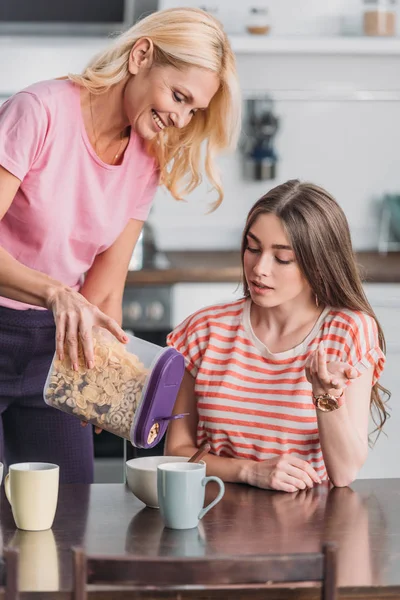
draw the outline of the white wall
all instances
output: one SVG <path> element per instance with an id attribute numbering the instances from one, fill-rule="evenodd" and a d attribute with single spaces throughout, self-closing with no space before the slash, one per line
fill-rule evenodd
<path id="1" fill-rule="evenodd" d="M 400 80 L 400 57 L 249 54 L 238 54 L 237 59 L 241 85 L 245 96 L 251 95 L 252 91 L 268 91 L 276 98 L 275 110 L 280 120 L 280 128 L 276 140 L 276 147 L 279 158 L 276 180 L 269 182 L 248 182 L 243 180 L 241 154 L 225 156 L 219 160 L 225 192 L 224 204 L 214 213 L 206 216 L 207 203 L 211 198 L 205 184 L 193 193 L 186 204 L 176 203 L 160 189 L 151 218 L 156 231 L 159 244 L 162 248 L 197 247 L 237 247 L 247 212 L 253 203 L 272 186 L 291 178 L 308 179 L 325 187 L 334 194 L 345 210 L 350 223 L 356 249 L 375 248 L 377 244 L 378 224 L 377 211 L 382 193 L 400 191 L 400 171 L 396 160 L 400 135 L 400 103 L 396 95 Z M 385 91 L 391 99 L 384 101 Z"/>

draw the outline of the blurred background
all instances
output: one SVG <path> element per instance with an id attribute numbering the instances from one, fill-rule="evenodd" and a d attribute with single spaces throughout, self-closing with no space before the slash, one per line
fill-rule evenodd
<path id="1" fill-rule="evenodd" d="M 290 178 L 310 180 L 327 188 L 337 198 L 348 218 L 358 261 L 365 280 L 365 289 L 388 339 L 387 366 L 382 383 L 392 390 L 392 416 L 359 477 L 400 477 L 398 429 L 400 417 L 396 404 L 400 379 L 400 213 L 400 7 L 395 0 L 246 0 L 236 3 L 226 0 L 185 1 L 161 0 L 70 0 L 67 4 L 58 0 L 1 0 L 0 5 L 0 102 L 20 89 L 36 81 L 81 71 L 92 55 L 106 47 L 111 34 L 122 31 L 152 11 L 174 6 L 198 6 L 222 20 L 236 54 L 243 97 L 242 141 L 236 153 L 220 157 L 219 162 L 226 199 L 216 213 L 206 214 L 215 197 L 203 184 L 183 202 L 177 202 L 161 189 L 157 192 L 154 206 L 131 262 L 124 302 L 124 327 L 142 337 L 163 345 L 166 334 L 192 311 L 212 303 L 240 297 L 239 241 L 247 212 L 254 202 L 272 187 Z M 139 454 L 110 434 L 102 433 L 96 440 L 96 481 L 122 481 L 124 458 Z"/>

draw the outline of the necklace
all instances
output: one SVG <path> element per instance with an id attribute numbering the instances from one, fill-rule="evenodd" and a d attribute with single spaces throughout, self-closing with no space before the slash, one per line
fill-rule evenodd
<path id="1" fill-rule="evenodd" d="M 90 108 L 92 128 L 94 140 L 94 147 L 96 154 L 100 155 L 98 151 L 98 137 L 95 128 L 93 115 L 92 100 L 92 93 L 89 91 Z M 116 153 L 113 158 L 111 165 L 115 165 L 115 164 L 119 157 L 123 141 L 124 135 L 124 131 L 120 131 L 120 142 Z M 105 149 L 108 150 L 108 148 L 111 144 Z"/>

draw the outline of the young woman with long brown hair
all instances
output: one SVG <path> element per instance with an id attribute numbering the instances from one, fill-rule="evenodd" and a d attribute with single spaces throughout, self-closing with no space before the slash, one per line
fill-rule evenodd
<path id="1" fill-rule="evenodd" d="M 274 188 L 259 200 L 250 210 L 244 230 L 241 250 L 245 298 L 232 303 L 208 307 L 189 317 L 170 334 L 168 341 L 185 356 L 186 373 L 175 408 L 177 413 L 190 412 L 190 417 L 170 423 L 166 447 L 167 454 L 191 455 L 199 445 L 207 441 L 211 444 L 211 454 L 206 457 L 208 473 L 220 476 L 224 480 L 291 492 L 308 487 L 329 478 L 334 485 L 345 486 L 353 481 L 367 457 L 369 409 L 378 411 L 378 430 L 382 428 L 387 416 L 378 381 L 385 362 L 385 345 L 383 333 L 364 292 L 353 253 L 348 223 L 340 206 L 328 192 L 315 185 L 292 180 Z"/>

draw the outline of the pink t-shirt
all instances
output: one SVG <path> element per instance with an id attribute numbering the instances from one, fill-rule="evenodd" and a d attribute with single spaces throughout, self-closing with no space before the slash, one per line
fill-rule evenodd
<path id="1" fill-rule="evenodd" d="M 146 221 L 159 180 L 159 173 L 153 158 L 149 157 L 139 136 L 132 134 L 121 165 L 114 166 L 104 163 L 96 154 L 86 133 L 80 106 L 80 88 L 68 80 L 51 80 L 32 85 L 9 99 L 0 108 L 0 165 L 21 180 L 21 185 L 8 211 L 0 222 L 0 245 L 22 264 L 44 273 L 75 289 L 79 289 L 83 278 L 97 255 L 111 246 L 131 219 Z M 39 308 L 0 297 L 0 305 L 18 309 Z"/>

